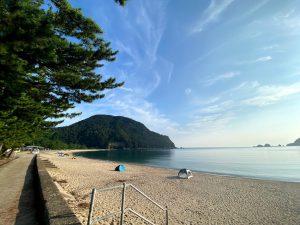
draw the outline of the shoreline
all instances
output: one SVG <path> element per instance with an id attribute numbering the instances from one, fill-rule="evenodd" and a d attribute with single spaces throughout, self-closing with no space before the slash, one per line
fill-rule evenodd
<path id="1" fill-rule="evenodd" d="M 299 210 L 300 205 L 296 202 L 300 197 L 300 183 L 252 179 L 241 177 L 213 175 L 200 172 L 193 172 L 194 177 L 188 180 L 177 178 L 177 170 L 126 163 L 126 173 L 115 172 L 114 169 L 118 162 L 78 157 L 74 160 L 70 157 L 58 157 L 56 153 L 41 153 L 41 157 L 46 157 L 60 169 L 49 169 L 48 171 L 55 181 L 61 185 L 65 192 L 72 195 L 73 199 L 66 199 L 69 204 L 83 224 L 86 224 L 91 190 L 95 187 L 111 187 L 125 182 L 133 184 L 161 205 L 166 205 L 170 210 L 170 224 L 293 224 L 297 224 L 300 219 Z M 159 224 L 163 224 L 163 215 L 155 212 L 151 206 L 142 199 L 136 199 L 136 195 L 129 191 L 126 195 L 131 208 L 143 213 L 148 218 L 153 218 Z M 120 206 L 120 193 L 108 193 L 97 197 L 100 202 L 96 202 L 97 207 L 101 206 L 97 213 L 104 214 Z M 134 224 L 143 224 L 132 215 L 128 215 L 125 219 Z M 104 224 L 117 224 L 117 219 L 108 221 Z"/>
<path id="2" fill-rule="evenodd" d="M 212 172 L 207 171 L 195 170 L 193 168 L 192 172 L 195 173 L 200 173 L 214 176 L 229 177 L 245 179 L 259 180 L 266 181 L 282 182 L 291 183 L 300 183 L 300 180 L 295 180 L 274 179 L 266 177 L 247 176 L 243 175 L 233 174 L 224 173 Z M 115 161 L 108 160 L 102 159 L 98 159 L 81 156 L 73 155 L 76 157 L 81 157 L 87 159 L 101 161 L 114 162 L 122 164 L 128 164 L 138 166 L 143 166 L 147 167 L 163 169 L 172 170 L 177 170 L 177 174 L 181 168 L 170 168 L 153 165 L 149 165 L 129 162 Z M 106 151 L 109 149 L 90 149 L 86 150 L 68 150 L 65 152 L 71 152 L 71 154 L 75 153 L 84 152 L 95 152 L 100 150 L 102 151 Z"/>

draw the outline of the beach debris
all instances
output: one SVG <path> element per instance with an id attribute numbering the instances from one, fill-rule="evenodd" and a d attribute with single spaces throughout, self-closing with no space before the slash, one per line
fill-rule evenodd
<path id="1" fill-rule="evenodd" d="M 193 177 L 191 170 L 189 170 L 185 168 L 181 169 L 180 170 L 178 173 L 178 177 L 181 178 L 185 179 L 189 179 Z"/>
<path id="2" fill-rule="evenodd" d="M 71 156 L 67 153 L 61 152 L 57 152 L 58 156 L 61 157 L 66 157 L 64 156 L 68 157 Z"/>
<path id="3" fill-rule="evenodd" d="M 81 208 L 89 208 L 90 204 L 87 202 L 82 202 L 77 205 L 77 206 Z"/>
<path id="4" fill-rule="evenodd" d="M 118 165 L 115 169 L 115 171 L 124 172 L 126 171 L 126 169 L 124 165 Z"/>

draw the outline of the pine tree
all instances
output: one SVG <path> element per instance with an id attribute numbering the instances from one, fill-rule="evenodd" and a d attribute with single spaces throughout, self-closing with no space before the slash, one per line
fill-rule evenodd
<path id="1" fill-rule="evenodd" d="M 120 87 L 124 83 L 118 83 L 114 77 L 103 80 L 102 75 L 94 71 L 103 65 L 103 61 L 114 61 L 117 53 L 110 48 L 110 43 L 105 41 L 102 37 L 103 31 L 93 20 L 84 16 L 79 9 L 75 9 L 65 0 L 53 0 L 47 5 L 41 0 L 0 0 L 0 120 L 0 142 L 9 147 L 19 146 L 23 143 L 30 141 L 35 134 L 46 128 L 52 127 L 61 122 L 60 118 L 77 116 L 77 113 L 66 113 L 68 109 L 73 108 L 75 103 L 88 102 L 105 97 L 103 90 Z M 124 5 L 126 1 L 122 0 L 116 0 L 120 5 Z"/>

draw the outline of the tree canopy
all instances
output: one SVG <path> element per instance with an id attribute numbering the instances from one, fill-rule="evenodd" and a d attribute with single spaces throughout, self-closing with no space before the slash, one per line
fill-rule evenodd
<path id="1" fill-rule="evenodd" d="M 110 43 L 105 41 L 102 37 L 103 31 L 93 20 L 84 16 L 80 10 L 72 7 L 67 0 L 51 0 L 47 6 L 43 0 L 0 0 L 0 97 L 1 101 L 0 108 L 0 143 L 4 143 L 5 147 L 14 147 L 31 140 L 32 136 L 46 128 L 52 127 L 63 121 L 58 118 L 77 116 L 77 113 L 68 113 L 67 110 L 73 108 L 75 103 L 88 102 L 105 97 L 102 91 L 120 86 L 124 83 L 118 83 L 114 77 L 103 80 L 103 76 L 97 72 L 97 68 L 103 67 L 103 61 L 114 61 L 117 53 L 110 48 Z M 119 4 L 123 6 L 127 0 L 114 0 Z"/>

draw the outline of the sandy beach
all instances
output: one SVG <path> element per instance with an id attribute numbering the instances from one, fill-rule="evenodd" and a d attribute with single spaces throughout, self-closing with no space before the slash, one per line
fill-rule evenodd
<path id="1" fill-rule="evenodd" d="M 198 172 L 193 172 L 194 178 L 187 180 L 177 178 L 177 170 L 173 170 L 126 164 L 126 173 L 114 172 L 114 168 L 120 163 L 116 162 L 87 159 L 80 157 L 60 157 L 54 152 L 42 152 L 39 157 L 48 159 L 59 168 L 49 168 L 48 172 L 61 187 L 67 201 L 83 224 L 87 224 L 89 202 L 92 188 L 110 187 L 120 185 L 124 182 L 132 184 L 145 193 L 162 206 L 167 206 L 169 210 L 170 224 L 255 224 L 259 225 L 266 224 L 299 224 L 300 218 L 300 183 L 268 181 L 235 177 L 211 175 Z M 139 195 L 133 189 L 129 188 L 126 192 L 126 206 L 140 213 L 156 224 L 164 224 L 165 213 Z M 119 209 L 121 200 L 121 189 L 96 194 L 96 199 L 94 216 L 99 216 Z M 126 213 L 125 218 L 126 224 L 146 224 L 131 213 Z M 118 224 L 119 217 L 100 222 L 97 224 Z"/>

